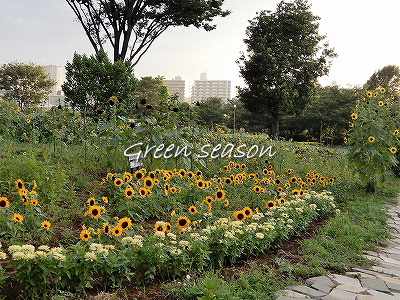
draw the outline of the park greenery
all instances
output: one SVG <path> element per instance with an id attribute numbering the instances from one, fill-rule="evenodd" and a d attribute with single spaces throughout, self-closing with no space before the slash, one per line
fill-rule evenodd
<path id="1" fill-rule="evenodd" d="M 5 75 L 10 64 L 0 67 L 0 84 L 6 93 L 0 104 L 0 293 L 4 299 L 75 299 L 102 292 L 118 299 L 142 299 L 150 292 L 161 298 L 178 299 L 275 299 L 274 293 L 286 285 L 332 271 L 344 272 L 355 266 L 367 266 L 369 261 L 361 255 L 389 237 L 384 208 L 399 192 L 399 122 L 398 66 L 386 66 L 374 73 L 363 87 L 318 86 L 316 79 L 326 73 L 334 53 L 327 45 L 322 48 L 321 56 L 313 61 L 318 45 L 325 37 L 318 35 L 318 18 L 311 14 L 307 1 L 281 2 L 275 12 L 262 12 L 250 22 L 245 42 L 249 47 L 249 57 L 241 56 L 242 72 L 248 86 L 240 91 L 238 98 L 225 102 L 218 98 L 210 98 L 196 104 L 178 103 L 176 95 L 170 95 L 162 77 L 134 78 L 133 66 L 156 37 L 169 26 L 193 25 L 208 30 L 213 29 L 209 22 L 218 15 L 228 15 L 221 8 L 223 1 L 142 2 L 138 1 L 81 1 L 68 1 L 84 28 L 96 51 L 94 56 L 76 54 L 67 66 L 67 79 L 63 86 L 67 104 L 45 109 L 39 104 L 48 91 L 27 95 L 3 84 L 4 79 L 19 75 L 19 82 L 50 83 L 46 77 L 19 72 L 18 67 Z M 133 56 L 118 45 L 122 34 L 126 34 L 124 45 L 133 33 L 143 44 Z M 115 49 L 113 63 L 102 49 L 104 32 Z M 130 24 L 128 33 L 113 23 L 117 15 Z M 279 52 L 290 54 L 290 60 L 281 59 Z M 141 12 L 128 10 L 134 3 Z M 177 9 L 180 5 L 191 9 L 184 11 Z M 42 68 L 29 65 L 41 74 Z M 192 4 L 201 2 L 197 11 Z"/>

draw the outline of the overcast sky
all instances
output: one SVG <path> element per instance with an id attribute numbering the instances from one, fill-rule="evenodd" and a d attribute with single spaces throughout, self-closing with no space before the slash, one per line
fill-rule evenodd
<path id="1" fill-rule="evenodd" d="M 400 65 L 400 0 L 367 1 L 363 0 L 309 0 L 314 14 L 320 17 L 320 34 L 327 34 L 327 39 L 338 55 L 334 60 L 328 77 L 321 78 L 320 82 L 324 85 L 328 85 L 335 81 L 343 87 L 350 85 L 363 85 L 373 72 L 389 64 Z M 157 39 L 135 68 L 135 77 L 162 75 L 168 80 L 178 75 L 189 82 L 199 78 L 201 72 L 207 72 L 208 79 L 232 80 L 232 85 L 243 85 L 236 60 L 245 49 L 243 42 L 248 21 L 256 16 L 256 12 L 264 10 L 275 10 L 278 0 L 225 0 L 224 8 L 232 11 L 230 16 L 216 19 L 217 29 L 210 32 L 194 28 L 170 28 Z M 80 24 L 76 20 L 72 11 L 64 0 L 0 0 L 0 64 L 13 61 L 28 62 L 44 65 L 52 64 L 65 65 L 67 61 L 71 61 L 75 51 L 80 54 L 93 54 L 94 52 Z"/>

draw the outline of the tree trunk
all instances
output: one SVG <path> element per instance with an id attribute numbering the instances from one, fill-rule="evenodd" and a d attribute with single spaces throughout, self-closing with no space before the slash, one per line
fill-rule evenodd
<path id="1" fill-rule="evenodd" d="M 279 114 L 278 116 L 277 114 L 272 116 L 271 133 L 271 138 L 276 139 L 279 137 Z"/>

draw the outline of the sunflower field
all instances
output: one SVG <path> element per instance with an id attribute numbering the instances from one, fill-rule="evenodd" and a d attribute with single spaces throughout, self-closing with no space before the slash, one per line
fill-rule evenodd
<path id="1" fill-rule="evenodd" d="M 122 105 L 115 96 L 108 118 L 96 119 L 81 115 L 66 108 L 54 108 L 46 112 L 37 108 L 30 111 L 22 111 L 12 104 L 1 102 L 0 153 L 0 285 L 3 291 L 15 285 L 23 297 L 35 299 L 51 291 L 85 292 L 91 290 L 106 290 L 158 280 L 168 280 L 192 274 L 199 274 L 235 264 L 239 260 L 262 255 L 303 232 L 311 223 L 340 213 L 339 206 L 335 199 L 342 187 L 355 181 L 348 168 L 346 155 L 342 151 L 314 143 L 301 143 L 272 140 L 265 134 L 232 133 L 221 130 L 212 131 L 197 126 L 190 110 L 178 109 L 174 103 L 164 104 L 159 107 L 150 107 L 143 101 L 136 104 L 137 112 L 130 118 L 118 117 L 116 107 Z M 153 147 L 143 159 L 141 166 L 131 170 L 124 152 L 130 145 L 141 142 L 140 151 L 146 151 L 146 145 L 166 144 L 166 148 L 186 147 L 188 155 L 172 156 L 156 156 L 157 147 Z"/>

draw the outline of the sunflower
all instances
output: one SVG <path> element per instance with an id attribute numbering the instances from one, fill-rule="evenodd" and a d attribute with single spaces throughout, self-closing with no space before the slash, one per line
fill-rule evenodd
<path id="1" fill-rule="evenodd" d="M 224 206 L 227 207 L 229 206 L 229 201 L 230 200 L 226 199 L 224 201 Z"/>
<path id="2" fill-rule="evenodd" d="M 356 113 L 352 113 L 350 116 L 352 120 L 357 120 L 358 116 Z"/>
<path id="3" fill-rule="evenodd" d="M 24 189 L 25 188 L 24 186 L 24 182 L 20 179 L 18 179 L 15 183 L 17 189 L 20 190 Z"/>
<path id="4" fill-rule="evenodd" d="M 373 93 L 369 91 L 367 93 L 367 97 L 370 97 L 370 99 L 373 95 Z"/>
<path id="5" fill-rule="evenodd" d="M 154 186 L 154 182 L 152 178 L 148 177 L 147 177 L 143 179 L 144 185 L 147 189 L 148 187 L 148 189 L 153 187 Z"/>
<path id="6" fill-rule="evenodd" d="M 172 187 L 168 190 L 173 194 L 177 192 L 177 188 L 176 187 Z"/>
<path id="7" fill-rule="evenodd" d="M 384 106 L 384 102 L 383 101 L 379 101 L 378 104 L 379 108 L 380 107 Z"/>
<path id="8" fill-rule="evenodd" d="M 48 221 L 44 221 L 41 223 L 41 227 L 47 230 L 49 230 L 51 226 L 51 223 Z"/>
<path id="9" fill-rule="evenodd" d="M 194 178 L 195 176 L 195 174 L 191 171 L 190 170 L 187 174 L 188 177 L 190 178 Z"/>
<path id="10" fill-rule="evenodd" d="M 285 203 L 286 199 L 282 197 L 278 199 L 278 203 L 279 205 L 283 205 Z"/>
<path id="11" fill-rule="evenodd" d="M 9 206 L 9 202 L 7 198 L 5 197 L 0 197 L 0 208 L 8 208 Z"/>
<path id="12" fill-rule="evenodd" d="M 392 147 L 389 149 L 392 154 L 393 152 L 393 154 L 397 152 L 397 148 L 393 147 Z"/>
<path id="13" fill-rule="evenodd" d="M 351 122 L 349 122 L 349 126 L 350 128 L 354 128 L 354 124 Z"/>
<path id="14" fill-rule="evenodd" d="M 201 178 L 203 174 L 202 171 L 198 170 L 196 172 L 196 177 L 197 175 L 200 179 Z"/>
<path id="15" fill-rule="evenodd" d="M 197 188 L 202 189 L 205 187 L 204 181 L 200 179 L 198 180 L 196 180 L 196 182 Z"/>
<path id="16" fill-rule="evenodd" d="M 271 200 L 270 200 L 266 202 L 266 206 L 268 209 L 272 209 L 275 208 L 276 204 L 275 201 Z"/>
<path id="17" fill-rule="evenodd" d="M 168 232 L 171 232 L 172 228 L 171 224 L 169 222 L 165 222 L 165 226 L 166 230 L 164 231 Z"/>
<path id="18" fill-rule="evenodd" d="M 87 215 L 91 215 L 89 216 L 94 219 L 98 219 L 101 215 L 102 214 L 101 207 L 96 205 L 92 206 L 90 206 L 88 210 L 85 214 L 85 216 Z"/>
<path id="19" fill-rule="evenodd" d="M 156 179 L 156 175 L 154 171 L 150 171 L 148 174 L 148 178 L 149 176 L 152 180 Z"/>
<path id="20" fill-rule="evenodd" d="M 133 197 L 135 193 L 133 189 L 130 185 L 128 185 L 125 190 L 124 193 L 126 197 L 130 199 L 131 198 Z"/>
<path id="21" fill-rule="evenodd" d="M 121 185 L 125 182 L 120 178 L 115 178 L 114 181 L 114 185 L 118 187 L 123 186 Z"/>
<path id="22" fill-rule="evenodd" d="M 134 174 L 134 175 L 138 181 L 139 180 L 141 179 L 144 177 L 144 173 L 143 170 L 137 170 Z"/>
<path id="23" fill-rule="evenodd" d="M 398 135 L 399 134 L 399 130 L 397 129 L 393 131 L 393 135 Z"/>
<path id="24" fill-rule="evenodd" d="M 275 190 L 279 193 L 281 193 L 283 190 L 283 188 L 281 187 L 279 187 Z"/>
<path id="25" fill-rule="evenodd" d="M 142 198 L 145 198 L 147 194 L 147 191 L 149 191 L 145 188 L 141 187 L 139 190 L 139 193 Z"/>
<path id="26" fill-rule="evenodd" d="M 190 220 L 186 217 L 180 216 L 176 221 L 176 226 L 181 230 L 188 227 L 190 224 Z"/>
<path id="27" fill-rule="evenodd" d="M 111 230 L 111 232 L 112 234 L 117 237 L 121 236 L 123 234 L 123 230 L 119 227 L 118 226 L 114 228 Z"/>
<path id="28" fill-rule="evenodd" d="M 300 195 L 300 190 L 294 189 L 291 191 L 292 195 Z"/>
<path id="29" fill-rule="evenodd" d="M 166 184 L 164 184 L 164 196 L 168 196 L 169 190 L 169 186 L 166 182 Z"/>
<path id="30" fill-rule="evenodd" d="M 368 139 L 369 142 L 372 143 L 376 140 L 375 139 L 373 136 L 369 136 Z"/>
<path id="31" fill-rule="evenodd" d="M 32 205 L 36 207 L 38 204 L 38 200 L 36 199 L 32 199 L 31 202 Z"/>
<path id="32" fill-rule="evenodd" d="M 120 219 L 118 223 L 117 227 L 122 228 L 120 229 L 124 231 L 130 228 L 132 224 L 132 222 L 130 218 L 126 217 L 123 217 L 125 218 Z"/>
<path id="33" fill-rule="evenodd" d="M 180 169 L 178 172 L 178 173 L 181 178 L 185 177 L 187 173 L 184 169 Z"/>
<path id="34" fill-rule="evenodd" d="M 261 186 L 257 186 L 259 185 L 255 186 L 251 189 L 258 194 L 261 193 Z"/>
<path id="35" fill-rule="evenodd" d="M 166 230 L 165 224 L 159 224 L 161 223 L 165 223 L 163 222 L 156 222 L 156 223 L 153 228 L 153 230 L 157 232 L 157 231 L 161 232 L 165 232 Z"/>
<path id="36" fill-rule="evenodd" d="M 383 93 L 387 92 L 386 91 L 386 89 L 384 88 L 380 88 L 380 92 Z"/>
<path id="37" fill-rule="evenodd" d="M 223 190 L 217 190 L 217 192 L 215 194 L 215 199 L 218 201 L 223 200 L 225 197 L 225 191 Z"/>
<path id="38" fill-rule="evenodd" d="M 209 196 L 206 196 L 205 200 L 204 201 L 205 203 L 209 205 L 212 204 L 213 200 L 213 197 Z"/>
<path id="39" fill-rule="evenodd" d="M 110 226 L 108 222 L 104 222 L 103 225 L 103 230 L 104 234 L 108 235 L 110 232 L 111 231 Z"/>
<path id="40" fill-rule="evenodd" d="M 290 168 L 287 170 L 287 174 L 291 174 L 295 171 L 291 168 Z"/>
<path id="41" fill-rule="evenodd" d="M 225 183 L 227 184 L 231 184 L 232 182 L 231 178 L 228 177 L 224 179 Z"/>
<path id="42" fill-rule="evenodd" d="M 124 180 L 127 184 L 128 183 L 133 179 L 133 175 L 131 173 L 127 172 L 125 172 L 124 175 Z"/>
<path id="43" fill-rule="evenodd" d="M 20 223 L 23 222 L 24 218 L 22 215 L 15 213 L 14 213 L 13 217 L 13 221 L 16 222 Z"/>
<path id="44" fill-rule="evenodd" d="M 251 218 L 253 214 L 253 212 L 251 208 L 250 207 L 246 207 L 241 211 L 243 211 L 246 217 L 247 218 Z"/>
<path id="45" fill-rule="evenodd" d="M 107 197 L 103 196 L 102 198 L 103 202 L 107 204 L 109 201 Z"/>
<path id="46" fill-rule="evenodd" d="M 85 229 L 83 230 L 82 230 L 80 234 L 80 238 L 84 241 L 88 241 L 91 238 L 89 230 Z"/>
<path id="47" fill-rule="evenodd" d="M 244 211 L 235 211 L 233 214 L 234 218 L 238 221 L 243 221 L 246 217 L 246 215 Z"/>
<path id="48" fill-rule="evenodd" d="M 197 209 L 196 206 L 190 206 L 188 209 L 189 213 L 193 215 L 197 213 Z"/>
<path id="49" fill-rule="evenodd" d="M 96 203 L 95 198 L 91 197 L 92 198 L 87 198 L 89 199 L 85 202 L 90 206 L 94 206 Z"/>

